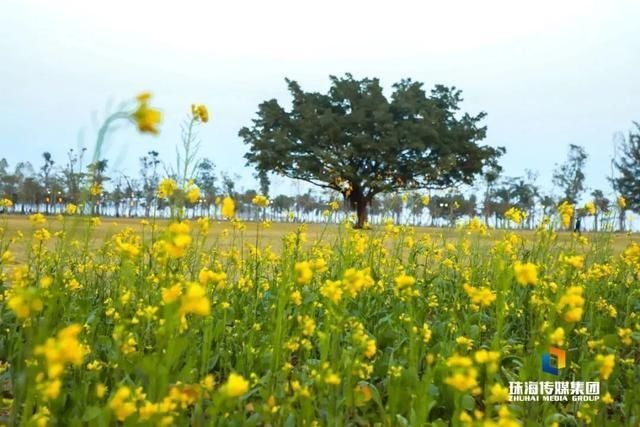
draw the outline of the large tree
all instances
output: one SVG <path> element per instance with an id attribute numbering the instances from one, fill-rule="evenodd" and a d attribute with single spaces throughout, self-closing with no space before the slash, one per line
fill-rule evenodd
<path id="1" fill-rule="evenodd" d="M 341 192 L 358 214 L 357 227 L 362 227 L 367 220 L 367 208 L 376 194 L 406 189 L 441 188 L 462 184 L 470 184 L 484 166 L 497 160 L 504 150 L 478 144 L 486 136 L 486 127 L 481 124 L 486 114 L 471 115 L 459 112 L 459 105 L 462 101 L 461 92 L 454 87 L 436 86 L 428 95 L 423 88 L 423 84 L 406 79 L 394 85 L 391 97 L 386 97 L 378 79 L 354 79 L 349 73 L 344 77 L 330 77 L 332 85 L 327 94 L 303 91 L 298 83 L 287 79 L 288 88 L 293 98 L 292 108 L 288 111 L 274 99 L 261 103 L 252 126 L 242 128 L 239 134 L 250 148 L 245 158 L 260 171 L 268 171 Z"/>
<path id="2" fill-rule="evenodd" d="M 627 207 L 633 211 L 640 212 L 640 123 L 634 122 L 635 129 L 629 132 L 628 136 L 621 145 L 621 157 L 614 162 L 615 166 L 618 172 L 618 176 L 613 179 L 613 185 L 616 191 L 626 199 Z"/>

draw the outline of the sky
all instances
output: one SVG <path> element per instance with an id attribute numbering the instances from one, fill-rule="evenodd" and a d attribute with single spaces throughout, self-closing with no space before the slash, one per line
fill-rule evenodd
<path id="1" fill-rule="evenodd" d="M 200 127 L 201 156 L 212 159 L 219 170 L 239 175 L 238 188 L 254 187 L 253 170 L 244 166 L 246 147 L 237 135 L 239 128 L 250 124 L 260 102 L 275 98 L 288 105 L 285 76 L 298 81 L 305 90 L 327 91 L 330 76 L 350 72 L 356 77 L 378 77 L 389 92 L 392 84 L 407 77 L 423 82 L 427 88 L 437 84 L 453 85 L 463 90 L 463 110 L 473 114 L 486 110 L 488 134 L 485 144 L 507 147 L 502 163 L 507 176 L 524 175 L 526 169 L 539 172 L 538 184 L 550 191 L 553 166 L 565 159 L 569 144 L 581 144 L 588 151 L 587 187 L 609 190 L 614 140 L 640 120 L 640 35 L 640 2 L 636 1 L 410 1 L 232 1 L 138 1 L 5 0 L 0 7 L 0 158 L 5 157 L 11 165 L 27 159 L 39 168 L 43 151 L 50 151 L 59 166 L 66 162 L 66 151 L 83 143 L 91 152 L 100 120 L 117 105 L 143 91 L 153 92 L 152 103 L 163 111 L 164 119 L 159 136 L 139 135 L 132 126 L 120 128 L 109 136 L 106 153 L 113 173 L 138 174 L 138 158 L 149 150 L 158 150 L 164 160 L 173 165 L 176 144 L 180 143 L 180 127 L 194 102 L 208 105 L 212 121 Z M 306 187 L 275 180 L 276 190 L 301 191 Z"/>

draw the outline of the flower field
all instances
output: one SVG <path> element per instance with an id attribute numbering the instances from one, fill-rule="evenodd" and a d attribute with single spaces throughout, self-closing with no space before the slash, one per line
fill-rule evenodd
<path id="1" fill-rule="evenodd" d="M 472 219 L 447 237 L 391 223 L 368 230 L 353 230 L 348 224 L 323 226 L 315 237 L 301 224 L 266 240 L 271 223 L 207 220 L 144 221 L 135 228 L 123 226 L 107 237 L 97 231 L 100 221 L 69 214 L 50 218 L 36 213 L 24 230 L 15 230 L 6 214 L 0 221 L 0 386 L 0 424 L 45 426 L 178 425 L 393 426 L 640 425 L 640 248 L 634 236 L 617 237 L 607 233 L 580 236 L 554 232 L 554 224 L 547 220 L 535 233 L 497 232 Z M 510 402 L 510 381 L 599 382 L 598 399 L 588 401 Z M 551 346 L 566 351 L 566 366 L 556 375 L 541 370 L 541 359 Z"/>

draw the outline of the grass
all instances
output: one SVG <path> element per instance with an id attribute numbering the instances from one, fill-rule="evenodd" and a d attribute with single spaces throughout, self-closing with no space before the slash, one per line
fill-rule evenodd
<path id="1" fill-rule="evenodd" d="M 142 232 L 142 218 L 103 218 L 92 234 L 92 247 L 97 247 L 124 228 L 130 228 L 136 233 Z M 281 248 L 283 236 L 296 230 L 300 223 L 293 223 L 273 222 L 268 228 L 260 227 L 260 239 L 262 243 L 270 245 L 277 250 Z M 314 241 L 320 239 L 330 242 L 335 240 L 341 225 L 332 224 L 307 223 L 307 233 Z M 416 226 L 415 230 L 418 238 L 426 234 L 443 241 L 448 241 L 459 237 L 458 230 L 447 227 L 428 227 Z M 27 216 L 20 216 L 14 215 L 6 217 L 6 222 L 4 226 L 10 233 L 20 232 L 28 235 L 32 230 L 32 226 Z M 491 230 L 489 234 L 479 239 L 487 245 L 496 239 L 502 239 L 505 234 L 513 232 L 527 240 L 535 239 L 535 231 L 515 229 L 509 230 Z M 638 233 L 612 233 L 607 235 L 611 240 L 611 245 L 617 253 L 632 242 L 640 240 Z M 212 222 L 211 232 L 207 238 L 207 244 L 211 244 L 215 241 L 220 241 L 225 231 L 230 229 L 228 223 L 221 221 Z M 70 239 L 79 238 L 84 232 L 88 218 L 76 218 L 66 231 Z M 244 241 L 249 242 L 254 242 L 258 231 L 257 224 L 249 221 L 245 222 Z M 17 244 L 15 253 L 21 260 L 26 248 L 24 241 Z M 558 237 L 560 242 L 570 241 L 573 233 L 567 232 L 559 232 Z M 50 231 L 55 232 L 60 231 L 62 223 L 51 220 Z M 602 233 L 586 232 L 582 235 L 592 239 L 602 238 Z M 150 220 L 162 227 L 168 224 L 169 220 L 164 219 Z M 374 226 L 375 231 L 383 226 Z"/>

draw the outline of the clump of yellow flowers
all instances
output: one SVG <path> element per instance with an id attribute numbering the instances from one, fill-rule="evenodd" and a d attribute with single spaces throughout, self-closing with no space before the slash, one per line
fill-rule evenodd
<path id="1" fill-rule="evenodd" d="M 523 211 L 515 207 L 510 207 L 505 213 L 505 218 L 506 218 L 512 221 L 517 224 L 520 224 L 527 216 L 526 212 Z"/>
<path id="2" fill-rule="evenodd" d="M 43 345 L 37 346 L 34 351 L 35 356 L 43 356 L 46 363 L 46 382 L 42 373 L 37 379 L 42 382 L 39 387 L 45 400 L 54 399 L 59 396 L 62 384 L 61 378 L 66 365 L 80 366 L 89 350 L 87 346 L 83 345 L 77 338 L 82 330 L 82 326 L 78 324 L 74 324 L 60 330 L 55 338 L 48 338 Z"/>
<path id="3" fill-rule="evenodd" d="M 535 264 L 527 262 L 528 263 L 523 263 L 518 261 L 514 265 L 514 270 L 517 282 L 523 285 L 536 285 L 538 282 L 538 272 L 537 267 Z"/>
<path id="4" fill-rule="evenodd" d="M 558 212 L 560 216 L 561 220 L 562 227 L 567 228 L 569 227 L 574 214 L 574 206 L 564 200 L 558 207 Z"/>

